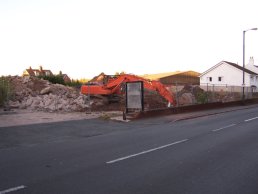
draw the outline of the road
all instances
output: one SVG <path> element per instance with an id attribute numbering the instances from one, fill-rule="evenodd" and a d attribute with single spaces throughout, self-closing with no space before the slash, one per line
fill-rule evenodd
<path id="1" fill-rule="evenodd" d="M 0 128 L 0 194 L 11 193 L 48 193 L 52 194 L 60 193 L 64 194 L 69 193 L 106 193 L 146 193 L 150 194 L 165 193 L 212 193 L 223 193 L 227 194 L 246 193 L 254 194 L 258 192 L 258 140 L 258 107 L 241 110 L 174 122 L 168 116 L 165 121 L 159 118 L 123 123 L 109 121 L 91 120 L 63 122 L 51 124 L 32 125 L 16 127 Z"/>

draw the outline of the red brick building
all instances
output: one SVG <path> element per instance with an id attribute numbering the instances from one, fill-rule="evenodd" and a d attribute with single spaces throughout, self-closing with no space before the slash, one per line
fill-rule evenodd
<path id="1" fill-rule="evenodd" d="M 32 69 L 31 67 L 28 69 L 27 69 L 23 72 L 23 76 L 51 76 L 54 74 L 50 71 L 52 70 L 46 70 L 42 68 L 44 67 L 40 66 L 39 69 Z"/>

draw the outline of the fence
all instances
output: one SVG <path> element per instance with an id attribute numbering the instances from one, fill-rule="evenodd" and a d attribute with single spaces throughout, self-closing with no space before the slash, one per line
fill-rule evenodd
<path id="1" fill-rule="evenodd" d="M 218 85 L 210 84 L 196 85 L 192 85 L 178 86 L 176 83 L 175 86 L 170 86 L 169 89 L 175 96 L 177 100 L 177 104 L 178 106 L 182 106 L 192 104 L 199 104 L 217 102 L 224 102 L 237 101 L 243 99 L 243 93 L 244 95 L 244 99 L 249 99 L 256 98 L 258 97 L 258 93 L 256 89 L 252 87 L 233 86 L 229 85 Z"/>
<path id="2" fill-rule="evenodd" d="M 221 101 L 223 102 L 232 101 L 242 100 L 244 95 L 244 99 L 251 99 L 258 96 L 255 95 L 258 94 L 256 90 L 256 88 L 252 87 L 233 86 L 227 85 L 218 85 L 210 84 L 206 84 L 204 85 L 200 85 L 201 90 L 202 89 L 207 93 L 209 98 L 208 99 L 212 102 L 216 102 Z"/>
<path id="3" fill-rule="evenodd" d="M 223 85 L 215 85 L 211 84 L 197 85 L 185 85 L 173 84 L 175 85 L 167 86 L 167 88 L 173 96 L 176 102 L 176 106 L 187 106 L 197 104 L 201 104 L 217 102 L 225 102 L 238 101 L 243 99 L 243 87 L 239 86 Z M 247 99 L 258 98 L 258 92 L 255 88 L 251 87 L 245 87 L 244 90 L 244 99 Z M 165 108 L 164 103 L 163 104 L 159 103 L 161 102 L 156 100 L 155 102 L 153 101 L 156 105 L 146 106 L 147 110 L 152 110 L 156 109 Z M 148 95 L 146 98 L 145 96 L 145 101 L 150 102 L 152 102 L 148 99 Z"/>

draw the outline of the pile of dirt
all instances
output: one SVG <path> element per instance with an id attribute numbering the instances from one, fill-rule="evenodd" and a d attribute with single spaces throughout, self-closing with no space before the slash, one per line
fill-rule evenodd
<path id="1" fill-rule="evenodd" d="M 185 86 L 178 92 L 178 105 L 182 106 L 191 105 L 197 103 L 200 99 L 200 97 L 206 92 L 198 86 L 187 85 L 183 85 Z"/>
<path id="2" fill-rule="evenodd" d="M 90 98 L 90 102 L 86 100 L 86 103 L 89 104 L 90 104 L 90 110 L 95 111 L 124 111 L 125 109 L 125 99 L 124 95 L 117 96 L 115 101 L 112 100 L 112 97 L 111 99 L 105 96 L 97 95 L 91 95 Z"/>
<path id="3" fill-rule="evenodd" d="M 152 110 L 166 108 L 168 107 L 168 103 L 166 99 L 159 95 L 159 93 L 155 91 L 151 91 L 145 90 L 144 93 L 144 109 L 147 110 Z"/>
<path id="4" fill-rule="evenodd" d="M 53 84 L 48 81 L 34 77 L 25 77 L 13 76 L 8 78 L 11 85 L 12 95 L 8 103 L 11 108 L 16 108 L 33 110 L 48 111 L 63 111 L 67 112 L 74 111 L 82 111 L 88 107 L 85 103 L 84 96 L 80 94 L 79 89 L 74 88 L 65 86 L 58 84 Z"/>
<path id="5" fill-rule="evenodd" d="M 118 95 L 120 96 L 115 97 L 120 99 L 114 102 L 111 101 L 106 98 L 101 97 L 97 96 L 93 96 L 91 97 L 92 101 L 92 105 L 91 106 L 92 110 L 103 111 L 110 111 L 115 110 L 124 111 L 126 102 L 125 101 L 125 95 Z M 168 103 L 166 99 L 164 98 L 157 92 L 156 91 L 144 90 L 144 110 L 151 110 L 160 109 L 168 107 Z M 101 99 L 103 100 L 96 100 L 97 98 Z"/>

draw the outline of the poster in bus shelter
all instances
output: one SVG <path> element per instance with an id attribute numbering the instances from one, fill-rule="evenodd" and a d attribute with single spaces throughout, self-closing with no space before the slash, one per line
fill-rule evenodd
<path id="1" fill-rule="evenodd" d="M 143 93 L 144 89 L 143 87 L 143 83 L 142 81 L 139 81 L 135 82 L 127 82 L 126 85 L 126 107 L 127 113 L 129 109 L 140 109 L 138 110 L 143 111 L 144 107 L 143 106 Z"/>

